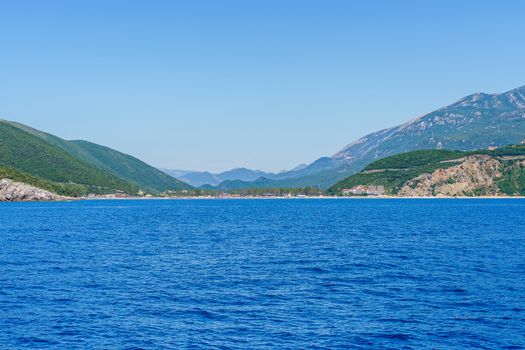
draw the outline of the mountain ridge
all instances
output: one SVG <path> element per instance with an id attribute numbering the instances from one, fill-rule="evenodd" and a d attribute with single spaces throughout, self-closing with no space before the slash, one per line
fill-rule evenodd
<path id="1" fill-rule="evenodd" d="M 262 177 L 269 177 L 273 178 L 277 174 L 241 167 L 239 167 L 218 173 L 214 173 L 206 171 L 195 171 L 159 168 L 162 171 L 194 186 L 199 187 L 208 185 L 211 186 L 215 186 L 225 181 L 233 181 L 237 180 L 246 181 L 254 181 Z"/>

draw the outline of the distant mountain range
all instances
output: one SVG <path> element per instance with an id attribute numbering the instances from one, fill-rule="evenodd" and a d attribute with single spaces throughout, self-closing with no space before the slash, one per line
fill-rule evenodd
<path id="1" fill-rule="evenodd" d="M 245 168 L 236 168 L 226 171 L 218 173 L 213 173 L 204 171 L 179 170 L 163 168 L 158 169 L 189 184 L 196 187 L 200 187 L 206 189 L 215 189 L 219 184 L 234 183 L 239 181 L 242 183 L 255 181 L 259 179 L 281 179 L 281 174 L 285 172 L 284 170 L 277 173 L 273 173 Z M 291 171 L 296 171 L 301 170 L 308 166 L 307 164 L 300 164 L 292 169 Z"/>
<path id="2" fill-rule="evenodd" d="M 86 141 L 68 141 L 52 135 L 15 122 L 0 120 L 0 173 L 14 180 L 23 182 L 58 193 L 68 195 L 80 195 L 90 193 L 114 193 L 119 191 L 127 193 L 136 193 L 141 190 L 148 193 L 158 193 L 169 190 L 191 189 L 191 186 L 166 174 L 136 158 L 109 148 Z"/>
<path id="3" fill-rule="evenodd" d="M 316 186 L 327 188 L 350 175 L 356 173 L 375 160 L 396 154 L 415 150 L 430 149 L 473 150 L 519 143 L 525 138 L 525 86 L 504 93 L 496 94 L 475 93 L 456 102 L 401 125 L 369 134 L 351 143 L 332 156 L 321 158 L 303 168 L 280 173 L 273 176 L 264 176 L 252 181 L 237 179 L 224 181 L 214 187 L 221 190 L 249 188 L 290 187 Z"/>
<path id="4" fill-rule="evenodd" d="M 274 173 L 267 173 L 262 171 L 243 168 L 236 168 L 225 172 L 217 173 L 183 170 L 179 170 L 160 168 L 160 170 L 189 184 L 196 187 L 207 185 L 215 186 L 224 181 L 234 180 L 253 181 L 262 177 L 273 177 Z"/>

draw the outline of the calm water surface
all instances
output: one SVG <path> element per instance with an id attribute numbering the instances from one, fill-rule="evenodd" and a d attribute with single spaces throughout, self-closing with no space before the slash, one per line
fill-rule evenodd
<path id="1" fill-rule="evenodd" d="M 525 347 L 525 200 L 303 200 L 88 201 L 72 203 L 0 203 L 0 348 L 99 348 L 112 349 L 207 348 L 246 349 L 353 348 L 460 349 L 464 348 L 521 349 Z"/>

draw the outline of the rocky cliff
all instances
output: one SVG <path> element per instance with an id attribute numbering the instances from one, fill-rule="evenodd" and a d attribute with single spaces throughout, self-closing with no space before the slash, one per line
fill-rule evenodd
<path id="1" fill-rule="evenodd" d="M 16 182 L 9 179 L 0 179 L 0 202 L 5 201 L 54 201 L 67 200 L 68 198 L 50 192 L 42 189 L 19 182 Z"/>
<path id="2" fill-rule="evenodd" d="M 501 161 L 486 155 L 475 155 L 473 156 L 465 157 L 460 164 L 444 169 L 438 169 L 431 173 L 425 173 L 407 182 L 399 191 L 398 196 L 417 197 L 444 196 L 494 196 L 501 195 L 501 192 L 494 180 L 501 177 L 503 165 Z"/>
<path id="3" fill-rule="evenodd" d="M 340 182 L 328 190 L 331 194 L 352 194 L 358 186 L 383 186 L 387 195 L 406 197 L 420 197 L 449 196 L 453 197 L 474 196 L 525 196 L 525 145 L 514 145 L 491 150 L 482 150 L 474 151 L 426 150 L 403 153 L 376 161 L 367 166 L 363 171 Z"/>

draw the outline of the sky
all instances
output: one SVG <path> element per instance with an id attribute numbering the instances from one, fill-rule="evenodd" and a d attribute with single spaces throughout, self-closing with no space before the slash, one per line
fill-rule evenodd
<path id="1" fill-rule="evenodd" d="M 67 139 L 85 139 L 131 154 L 155 166 L 177 169 L 220 171 L 240 166 L 277 172 L 333 154 L 350 142 L 370 132 L 400 124 L 475 92 L 503 92 L 525 84 L 524 1 L 368 0 L 190 0 L 183 1 L 55 0 L 0 0 L 0 118 L 17 121 Z"/>

